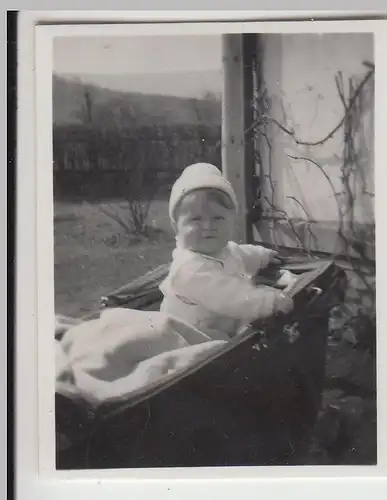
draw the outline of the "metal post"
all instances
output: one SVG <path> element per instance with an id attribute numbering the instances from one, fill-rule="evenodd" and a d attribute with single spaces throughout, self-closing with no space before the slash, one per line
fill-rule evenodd
<path id="1" fill-rule="evenodd" d="M 223 172 L 234 188 L 239 204 L 239 211 L 234 238 L 237 243 L 247 243 L 247 232 L 245 184 L 246 184 L 245 171 L 244 128 L 245 124 L 244 115 L 244 94 L 243 47 L 241 34 L 228 34 L 223 36 L 222 44 L 223 54 L 224 86 L 222 105 L 222 166 Z"/>
<path id="2" fill-rule="evenodd" d="M 253 243 L 254 238 L 253 233 L 253 225 L 256 221 L 256 212 L 253 208 L 256 201 L 256 192 L 257 182 L 255 144 L 256 140 L 254 123 L 256 119 L 254 107 L 254 101 L 256 85 L 257 69 L 257 34 L 243 34 L 242 39 L 243 69 L 243 89 L 244 111 L 244 183 L 246 214 L 246 237 L 247 243 Z"/>

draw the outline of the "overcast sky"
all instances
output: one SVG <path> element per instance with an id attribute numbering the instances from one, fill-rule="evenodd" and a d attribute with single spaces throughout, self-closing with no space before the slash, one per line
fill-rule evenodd
<path id="1" fill-rule="evenodd" d="M 54 50 L 54 72 L 59 73 L 114 73 L 151 73 L 202 70 L 215 70 L 221 68 L 221 37 L 216 35 L 210 36 L 179 36 L 154 35 L 150 36 L 102 37 L 59 37 L 55 39 Z"/>
<path id="2" fill-rule="evenodd" d="M 164 75 L 159 85 L 168 93 L 174 94 L 195 93 L 195 87 L 211 86 L 208 90 L 220 90 L 222 62 L 221 51 L 221 37 L 216 35 L 210 36 L 177 36 L 154 35 L 150 36 L 100 37 L 59 37 L 55 39 L 53 69 L 55 74 L 64 75 L 94 75 L 96 83 L 103 83 L 117 88 L 128 86 L 128 90 L 135 90 L 131 87 L 143 87 L 144 91 L 153 92 L 156 82 L 144 85 L 145 80 L 142 76 L 152 78 L 151 74 Z M 218 74 L 219 78 L 211 84 L 211 76 L 206 83 L 198 79 L 184 83 L 184 77 L 177 78 L 175 83 L 172 75 L 178 73 L 191 73 L 193 72 L 207 72 L 213 76 Z M 110 75 L 121 75 L 115 81 Z M 130 78 L 131 74 L 134 78 L 131 82 Z"/>

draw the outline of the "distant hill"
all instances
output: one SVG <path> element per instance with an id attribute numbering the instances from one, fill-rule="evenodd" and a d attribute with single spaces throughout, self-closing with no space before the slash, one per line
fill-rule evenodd
<path id="1" fill-rule="evenodd" d="M 82 122 L 86 116 L 86 92 L 90 97 L 90 107 L 92 119 L 107 126 L 115 124 L 121 126 L 138 126 L 154 124 L 158 125 L 167 124 L 192 124 L 221 125 L 221 102 L 210 90 L 208 99 L 187 98 L 164 95 L 155 95 L 137 92 L 127 92 L 104 87 L 54 75 L 53 80 L 53 122 L 57 125 Z"/>
<path id="2" fill-rule="evenodd" d="M 216 94 L 222 93 L 223 79 L 222 69 L 215 69 L 213 70 L 198 70 L 155 73 L 107 74 L 62 74 L 61 76 L 69 80 L 76 78 L 79 81 L 118 91 L 135 93 L 140 92 L 145 94 L 158 95 L 167 95 L 186 98 L 191 97 L 202 98 L 207 91 Z"/>

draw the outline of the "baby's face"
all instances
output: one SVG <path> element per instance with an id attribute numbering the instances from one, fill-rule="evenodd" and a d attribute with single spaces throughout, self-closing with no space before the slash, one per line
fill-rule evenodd
<path id="1" fill-rule="evenodd" d="M 211 199 L 205 191 L 198 191 L 185 196 L 181 203 L 176 224 L 177 239 L 182 246 L 187 249 L 208 255 L 215 256 L 223 249 L 231 238 L 235 219 L 235 213 L 233 209 L 227 208 L 215 200 Z"/>

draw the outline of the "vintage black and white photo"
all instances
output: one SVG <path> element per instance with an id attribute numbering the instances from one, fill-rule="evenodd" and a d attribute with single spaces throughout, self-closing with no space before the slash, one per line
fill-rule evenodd
<path id="1" fill-rule="evenodd" d="M 375 76 L 374 36 L 372 32 L 303 31 L 183 33 L 179 34 L 142 34 L 52 37 L 52 170 L 55 332 L 55 466 L 57 470 L 248 466 L 377 465 L 375 218 L 374 144 Z"/>

